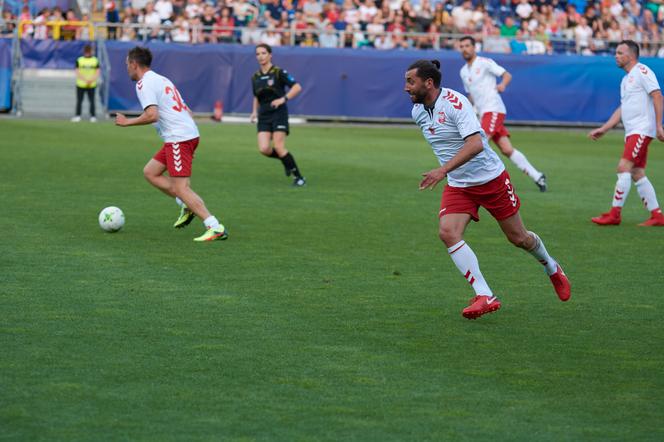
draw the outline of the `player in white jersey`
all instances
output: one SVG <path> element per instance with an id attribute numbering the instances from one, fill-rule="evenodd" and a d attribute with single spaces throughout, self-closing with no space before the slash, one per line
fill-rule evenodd
<path id="1" fill-rule="evenodd" d="M 478 209 L 483 206 L 496 219 L 509 241 L 533 255 L 544 267 L 552 282 L 559 298 L 564 302 L 570 298 L 571 290 L 569 282 L 561 267 L 548 253 L 541 239 L 534 233 L 526 230 L 519 213 L 520 201 L 512 185 L 509 175 L 497 154 L 492 150 L 468 99 L 456 91 L 440 87 L 441 74 L 439 61 L 419 60 L 411 65 L 406 72 L 405 90 L 410 96 L 413 103 L 412 116 L 439 160 L 440 167 L 424 174 L 419 186 L 420 190 L 431 188 L 447 177 L 448 182 L 444 189 L 441 202 L 439 230 L 440 239 L 446 244 L 449 255 L 461 273 L 476 292 L 470 304 L 462 313 L 467 319 L 473 319 L 501 308 L 501 303 L 491 290 L 481 273 L 477 258 L 472 250 L 463 240 L 464 231 L 471 220 L 479 221 Z"/>
<path id="2" fill-rule="evenodd" d="M 136 47 L 129 51 L 126 61 L 128 74 L 132 80 L 136 82 L 136 92 L 143 109 L 142 114 L 136 118 L 128 118 L 119 112 L 116 117 L 116 126 L 130 126 L 154 124 L 164 141 L 163 146 L 144 167 L 144 175 L 148 182 L 166 194 L 175 198 L 176 202 L 181 208 L 180 215 L 174 226 L 178 228 L 185 227 L 197 216 L 202 219 L 207 231 L 193 241 L 209 241 L 226 239 L 228 235 L 223 225 L 208 210 L 203 201 L 190 187 L 190 180 L 193 157 L 199 141 L 199 133 L 190 111 L 177 89 L 169 79 L 158 74 L 151 70 L 152 55 L 148 48 Z M 163 176 L 167 170 L 169 176 Z"/>
<path id="3" fill-rule="evenodd" d="M 504 125 L 506 114 L 506 108 L 500 95 L 511 81 L 512 75 L 491 59 L 477 56 L 475 48 L 475 38 L 467 36 L 460 39 L 459 49 L 466 62 L 460 71 L 460 75 L 466 92 L 479 113 L 482 127 L 488 138 L 492 139 L 501 152 L 511 160 L 515 165 L 532 179 L 542 192 L 547 190 L 546 176 L 532 165 L 523 153 L 512 146 L 510 139 L 510 134 Z M 501 78 L 501 82 L 497 84 L 496 78 Z"/>
<path id="4" fill-rule="evenodd" d="M 621 221 L 621 210 L 629 193 L 632 179 L 646 208 L 650 213 L 649 219 L 638 225 L 645 226 L 664 226 L 664 217 L 657 201 L 655 190 L 645 174 L 648 146 L 654 137 L 664 142 L 664 132 L 662 121 L 664 105 L 661 90 L 654 72 L 647 66 L 639 62 L 639 46 L 635 41 L 625 40 L 617 45 L 615 59 L 618 66 L 627 72 L 621 83 L 621 104 L 614 112 L 605 124 L 589 133 L 590 139 L 597 140 L 622 120 L 625 131 L 625 148 L 617 168 L 618 177 L 610 211 L 591 219 L 597 225 L 618 225 Z"/>

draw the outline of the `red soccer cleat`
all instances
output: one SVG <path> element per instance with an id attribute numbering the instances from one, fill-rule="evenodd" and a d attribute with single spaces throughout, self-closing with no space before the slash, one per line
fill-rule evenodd
<path id="1" fill-rule="evenodd" d="M 618 207 L 612 207 L 610 211 L 602 214 L 600 216 L 591 218 L 592 222 L 599 225 L 619 225 L 621 222 L 621 209 Z"/>
<path id="2" fill-rule="evenodd" d="M 468 307 L 463 310 L 462 315 L 468 319 L 475 319 L 485 314 L 493 312 L 497 310 L 502 306 L 498 298 L 490 296 L 478 295 L 471 299 Z"/>
<path id="3" fill-rule="evenodd" d="M 560 300 L 564 302 L 569 300 L 571 296 L 571 287 L 570 283 L 561 266 L 557 264 L 557 271 L 552 275 L 550 275 L 550 279 L 558 296 Z"/>
<path id="4" fill-rule="evenodd" d="M 664 215 L 663 215 L 661 210 L 660 209 L 656 209 L 651 212 L 651 217 L 647 220 L 644 222 L 639 224 L 639 226 L 664 226 Z"/>

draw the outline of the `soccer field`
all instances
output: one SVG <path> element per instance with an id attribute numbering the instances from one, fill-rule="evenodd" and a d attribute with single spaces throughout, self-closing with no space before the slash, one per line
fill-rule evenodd
<path id="1" fill-rule="evenodd" d="M 471 322 L 459 314 L 473 294 L 436 235 L 440 190 L 418 192 L 419 175 L 438 163 L 417 129 L 295 126 L 287 143 L 308 180 L 307 188 L 292 188 L 279 162 L 258 155 L 253 126 L 204 124 L 194 167 L 193 187 L 228 228 L 230 238 L 225 242 L 193 243 L 204 230 L 198 219 L 185 230 L 172 229 L 179 207 L 144 181 L 141 168 L 161 144 L 152 128 L 119 128 L 106 124 L 0 120 L 1 215 L 0 294 L 0 439 L 5 440 L 523 440 L 664 440 L 664 367 L 662 305 L 664 229 L 636 227 L 648 216 L 633 188 L 619 227 L 597 227 L 588 220 L 609 208 L 623 136 L 618 131 L 593 144 L 580 131 L 514 131 L 513 141 L 549 178 L 550 191 L 542 194 L 527 177 L 507 164 L 520 197 L 525 225 L 543 238 L 551 254 L 563 264 L 573 286 L 572 300 L 561 304 L 540 265 L 528 254 L 510 245 L 486 211 L 465 237 L 477 254 L 485 276 L 504 306 L 500 311 Z M 102 233 L 96 221 L 99 210 L 113 204 L 125 210 L 126 226 L 119 234 Z M 648 175 L 664 201 L 664 144 L 652 142 Z"/>

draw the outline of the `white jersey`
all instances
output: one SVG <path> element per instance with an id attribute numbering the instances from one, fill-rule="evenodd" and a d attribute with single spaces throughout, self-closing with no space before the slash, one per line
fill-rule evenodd
<path id="1" fill-rule="evenodd" d="M 501 97 L 496 88 L 497 83 L 496 78 L 501 76 L 507 71 L 491 59 L 477 56 L 470 66 L 466 62 L 460 71 L 460 75 L 466 92 L 470 95 L 480 115 L 490 112 L 494 112 L 506 114 L 506 109 Z"/>
<path id="2" fill-rule="evenodd" d="M 174 85 L 169 79 L 149 70 L 136 85 L 136 93 L 143 109 L 155 104 L 158 108 L 159 120 L 154 125 L 165 142 L 181 142 L 199 137 L 199 132 L 187 106 Z"/>
<path id="3" fill-rule="evenodd" d="M 626 137 L 635 134 L 644 135 L 655 138 L 657 125 L 654 108 L 653 99 L 649 94 L 654 91 L 660 89 L 657 78 L 652 70 L 642 63 L 637 63 L 623 78 L 621 84 L 621 115 Z"/>
<path id="4" fill-rule="evenodd" d="M 432 109 L 426 107 L 422 104 L 414 104 L 412 111 L 412 118 L 419 125 L 426 140 L 431 146 L 441 165 L 445 164 L 459 152 L 465 143 L 465 138 L 476 133 L 481 135 L 483 150 L 469 161 L 458 168 L 448 173 L 448 184 L 453 187 L 468 187 L 484 184 L 498 177 L 505 169 L 504 165 L 495 152 L 489 147 L 488 140 L 478 120 L 468 99 L 463 95 L 453 90 L 443 88 Z"/>

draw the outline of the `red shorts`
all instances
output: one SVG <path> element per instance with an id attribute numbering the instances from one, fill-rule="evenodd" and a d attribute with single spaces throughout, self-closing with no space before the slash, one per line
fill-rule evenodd
<path id="1" fill-rule="evenodd" d="M 165 143 L 163 146 L 152 158 L 167 166 L 168 173 L 172 177 L 191 177 L 192 165 L 194 154 L 199 142 L 199 137 L 193 139 L 176 143 Z"/>
<path id="2" fill-rule="evenodd" d="M 622 158 L 634 163 L 634 167 L 641 168 L 646 168 L 648 147 L 653 138 L 643 135 L 635 134 L 627 137 L 625 141 L 625 146 Z"/>
<path id="3" fill-rule="evenodd" d="M 488 138 L 497 143 L 500 138 L 504 136 L 509 137 L 510 135 L 509 131 L 504 127 L 505 114 L 494 112 L 487 112 L 482 115 L 481 120 L 481 125 Z"/>
<path id="4" fill-rule="evenodd" d="M 513 187 L 508 172 L 505 170 L 496 178 L 485 184 L 463 188 L 446 185 L 443 192 L 439 217 L 455 213 L 469 213 L 474 221 L 479 221 L 478 210 L 480 206 L 485 208 L 496 220 L 501 221 L 517 213 L 520 207 L 520 200 Z"/>

